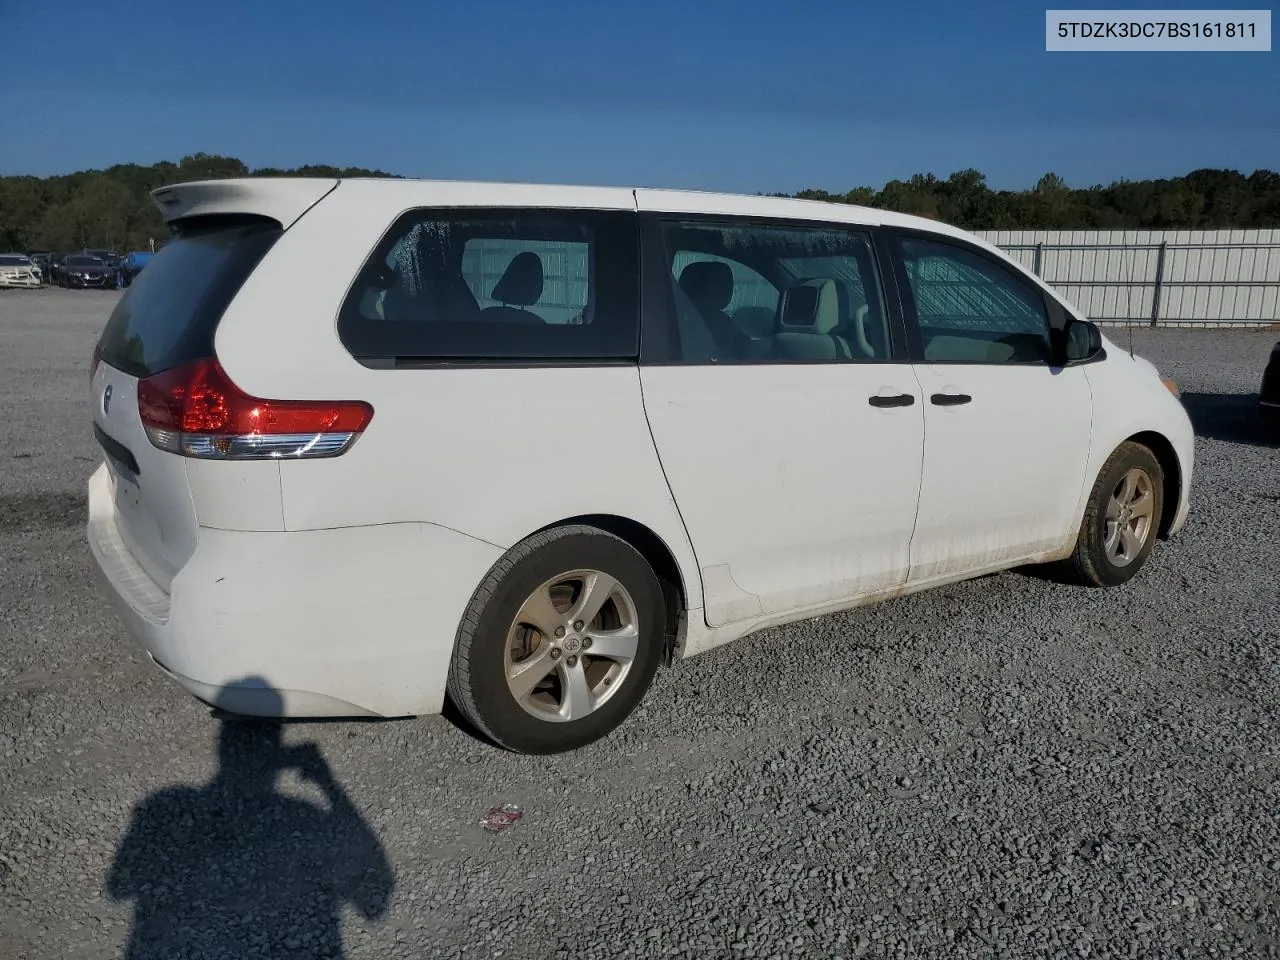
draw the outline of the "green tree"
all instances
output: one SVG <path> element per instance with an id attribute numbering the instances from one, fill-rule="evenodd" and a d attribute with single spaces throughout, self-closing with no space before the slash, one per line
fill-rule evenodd
<path id="1" fill-rule="evenodd" d="M 33 177 L 0 177 L 0 250 L 24 250 L 30 246 L 29 240 L 33 226 L 42 216 L 46 203 L 45 193 L 41 181 Z"/>
<path id="2" fill-rule="evenodd" d="M 793 196 L 828 202 L 858 204 L 939 219 L 970 229 L 1055 229 L 1214 228 L 1280 227 L 1280 173 L 1264 169 L 1247 174 L 1232 170 L 1198 169 L 1182 177 L 1159 180 L 1126 180 L 1072 189 L 1057 173 L 1046 173 L 1029 190 L 992 190 L 979 170 L 968 168 L 953 172 L 943 180 L 928 172 L 890 181 L 878 190 L 864 184 L 839 192 L 811 186 Z M 45 178 L 25 176 L 0 177 L 0 248 L 74 250 L 85 246 L 146 250 L 151 240 L 161 243 L 169 233 L 150 195 L 158 187 L 187 181 L 251 176 L 392 177 L 382 170 L 324 165 L 251 170 L 238 158 L 196 152 L 175 162 L 164 161 L 150 165 L 125 164 Z"/>
<path id="3" fill-rule="evenodd" d="M 938 200 L 935 191 L 938 181 L 932 174 L 923 175 L 915 174 L 908 181 L 890 180 L 879 193 L 876 205 L 893 211 L 937 219 L 939 215 Z"/>

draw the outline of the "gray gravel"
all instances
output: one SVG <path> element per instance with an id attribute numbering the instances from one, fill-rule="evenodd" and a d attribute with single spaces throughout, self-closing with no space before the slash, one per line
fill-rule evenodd
<path id="1" fill-rule="evenodd" d="M 1015 572 L 765 633 L 663 672 L 637 715 L 610 740 L 570 756 L 525 759 L 492 750 L 443 717 L 379 723 L 224 724 L 143 662 L 97 593 L 83 536 L 83 483 L 96 461 L 85 396 L 88 358 L 114 294 L 50 291 L 0 294 L 0 958 L 94 958 L 122 953 L 137 911 L 140 956 L 555 957 L 1255 957 L 1280 955 L 1280 451 L 1260 438 L 1247 413 L 1275 333 L 1141 332 L 1135 346 L 1181 382 L 1202 436 L 1191 523 L 1129 586 L 1108 592 L 1071 589 Z M 477 827 L 486 808 L 506 800 L 524 805 L 525 819 L 496 836 Z"/>

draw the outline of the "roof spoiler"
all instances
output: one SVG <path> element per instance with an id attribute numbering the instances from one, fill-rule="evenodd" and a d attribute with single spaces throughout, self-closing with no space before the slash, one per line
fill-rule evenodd
<path id="1" fill-rule="evenodd" d="M 308 210 L 336 188 L 340 181 L 334 178 L 289 178 L 259 177 L 189 182 L 162 187 L 152 191 L 151 196 L 167 223 L 191 217 L 224 214 L 247 214 L 269 217 L 287 229 Z"/>

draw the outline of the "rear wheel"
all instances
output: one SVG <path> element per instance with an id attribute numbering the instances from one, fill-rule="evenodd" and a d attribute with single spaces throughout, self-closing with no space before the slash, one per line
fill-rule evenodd
<path id="1" fill-rule="evenodd" d="M 520 753 L 554 753 L 574 749 L 604 737 L 624 721 L 647 692 L 660 661 L 665 621 L 662 592 L 656 576 L 641 554 L 621 539 L 591 526 L 567 526 L 539 533 L 517 545 L 495 565 L 474 596 L 460 626 L 448 680 L 449 697 L 468 720 L 497 743 Z"/>
<path id="2" fill-rule="evenodd" d="M 1145 563 L 1156 541 L 1164 500 L 1164 474 L 1159 462 L 1148 448 L 1132 442 L 1124 442 L 1110 457 L 1100 472 L 1089 499 L 1073 554 L 1061 564 L 1061 572 L 1071 581 L 1090 586 L 1117 586 L 1130 580 Z"/>

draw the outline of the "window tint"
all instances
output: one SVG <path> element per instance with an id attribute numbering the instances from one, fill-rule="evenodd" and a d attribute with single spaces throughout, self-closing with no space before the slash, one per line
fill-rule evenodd
<path id="1" fill-rule="evenodd" d="M 282 232 L 278 223 L 260 218 L 216 218 L 183 228 L 149 262 L 116 305 L 99 341 L 103 361 L 133 376 L 147 376 L 193 360 L 212 356 L 214 333 L 221 315 L 250 273 Z"/>
<path id="2" fill-rule="evenodd" d="M 675 330 L 681 363 L 743 362 L 829 362 L 889 359 L 891 351 L 885 312 L 870 237 L 865 231 L 814 227 L 695 222 L 669 222 L 662 225 L 663 242 L 670 266 Z"/>
<path id="3" fill-rule="evenodd" d="M 473 238 L 464 243 L 462 265 L 463 277 L 482 311 L 501 306 L 502 302 L 493 293 L 517 256 L 533 253 L 542 264 L 544 287 L 538 303 L 531 308 L 547 323 L 588 323 L 592 319 L 586 312 L 588 301 L 590 244 L 585 241 L 495 240 L 484 238 Z"/>
<path id="4" fill-rule="evenodd" d="M 924 345 L 925 359 L 930 362 L 1013 363 L 1044 363 L 1050 358 L 1049 324 L 1043 297 L 1038 289 L 995 261 L 955 245 L 913 238 L 900 241 L 908 284 Z"/>
<path id="5" fill-rule="evenodd" d="M 634 359 L 638 353 L 638 246 L 634 215 L 590 211 L 470 210 L 419 210 L 403 216 L 394 224 L 356 280 L 339 317 L 339 336 L 352 355 L 364 360 L 531 360 Z"/>
<path id="6" fill-rule="evenodd" d="M 780 293 L 776 286 L 749 266 L 737 260 L 705 253 L 682 250 L 676 252 L 672 265 L 672 273 L 677 280 L 689 264 L 695 262 L 716 262 L 726 264 L 732 273 L 734 285 L 727 311 L 733 313 L 743 308 L 765 308 L 775 311 Z"/>

